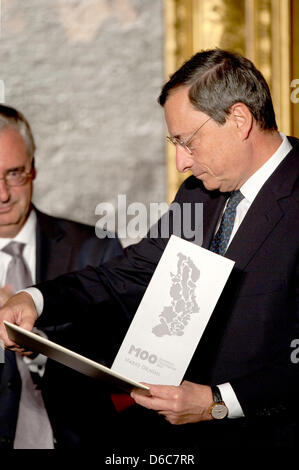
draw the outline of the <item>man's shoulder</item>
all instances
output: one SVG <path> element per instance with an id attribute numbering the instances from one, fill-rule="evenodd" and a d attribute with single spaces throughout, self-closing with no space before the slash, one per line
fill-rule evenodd
<path id="1" fill-rule="evenodd" d="M 69 219 L 55 216 L 47 214 L 35 208 L 35 210 L 37 217 L 37 222 L 42 229 L 49 231 L 54 235 L 59 233 L 72 234 L 72 233 L 81 234 L 86 236 L 90 236 L 95 234 L 94 227 L 90 225 L 85 224 Z"/>
<path id="2" fill-rule="evenodd" d="M 109 236 L 98 238 L 95 232 L 95 227 L 90 225 L 68 219 L 47 214 L 35 208 L 37 219 L 37 228 L 46 238 L 57 239 L 63 239 L 71 245 L 75 244 L 77 246 L 85 242 L 103 246 L 108 246 L 117 248 L 120 252 L 120 243 L 117 236 L 113 234 Z"/>
<path id="3" fill-rule="evenodd" d="M 291 143 L 293 148 L 295 148 L 295 150 L 299 150 L 299 139 L 295 137 L 291 136 L 287 136 L 287 138 L 290 142 Z"/>
<path id="4" fill-rule="evenodd" d="M 77 270 L 82 269 L 87 265 L 97 265 L 105 262 L 114 257 L 122 254 L 123 250 L 119 240 L 115 235 L 112 239 L 107 237 L 101 239 L 96 235 L 94 227 L 89 225 L 67 219 L 46 214 L 36 209 L 37 219 L 37 229 L 36 233 L 37 239 L 37 251 L 40 261 L 46 257 L 51 258 L 51 266 L 43 279 L 56 277 L 64 272 Z M 64 262 L 59 261 L 59 257 L 65 261 L 64 271 L 60 267 Z"/>

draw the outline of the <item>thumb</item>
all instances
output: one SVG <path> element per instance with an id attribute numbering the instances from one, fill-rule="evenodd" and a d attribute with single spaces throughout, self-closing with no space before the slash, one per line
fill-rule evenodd
<path id="1" fill-rule="evenodd" d="M 3 342 L 5 346 L 10 347 L 15 345 L 15 343 L 9 339 L 6 328 L 4 324 L 5 323 L 0 322 L 0 341 L 2 341 Z"/>
<path id="2" fill-rule="evenodd" d="M 23 316 L 22 319 L 23 320 L 19 323 L 16 323 L 20 326 L 26 330 L 31 331 L 33 329 L 35 322 L 36 321 L 31 318 L 27 318 Z"/>

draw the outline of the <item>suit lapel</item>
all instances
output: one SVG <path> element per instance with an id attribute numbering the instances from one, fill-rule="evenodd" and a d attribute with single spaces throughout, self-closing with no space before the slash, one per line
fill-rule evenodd
<path id="1" fill-rule="evenodd" d="M 246 215 L 243 221 L 226 252 L 225 257 L 236 261 L 236 268 L 243 270 L 258 250 L 264 241 L 277 224 L 283 215 L 283 213 L 274 197 L 270 198 L 266 201 L 260 194 L 255 200 Z M 262 200 L 263 205 L 259 204 Z"/>
<path id="2" fill-rule="evenodd" d="M 264 241 L 279 222 L 284 215 L 283 204 L 280 203 L 282 199 L 290 196 L 299 172 L 298 163 L 298 154 L 294 148 L 283 161 L 262 188 L 252 204 L 225 254 L 226 257 L 236 261 L 236 268 L 243 270 L 257 252 Z"/>
<path id="3" fill-rule="evenodd" d="M 46 215 L 35 209 L 37 214 L 36 255 L 36 282 L 42 282 L 56 277 L 63 272 L 67 273 L 71 255 L 71 249 L 65 241 L 65 233 L 55 222 L 55 218 Z"/>

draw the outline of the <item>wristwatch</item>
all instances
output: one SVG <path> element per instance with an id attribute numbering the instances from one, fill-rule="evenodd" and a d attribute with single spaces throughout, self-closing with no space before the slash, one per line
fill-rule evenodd
<path id="1" fill-rule="evenodd" d="M 217 386 L 213 386 L 215 387 L 212 387 L 213 401 L 209 411 L 213 419 L 224 419 L 228 414 L 228 409 L 223 400 L 219 389 Z"/>

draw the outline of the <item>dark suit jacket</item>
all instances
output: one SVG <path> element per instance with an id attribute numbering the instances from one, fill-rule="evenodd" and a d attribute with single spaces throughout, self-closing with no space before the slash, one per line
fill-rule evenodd
<path id="1" fill-rule="evenodd" d="M 36 239 L 36 278 L 38 282 L 52 279 L 64 273 L 81 269 L 89 264 L 98 265 L 122 253 L 122 248 L 117 238 L 108 238 L 100 239 L 95 236 L 93 227 L 59 218 L 47 215 L 35 209 L 37 216 Z M 76 428 L 80 429 L 80 417 L 77 412 L 78 402 L 74 403 L 72 399 L 73 381 L 79 380 L 76 388 L 78 392 L 80 388 L 82 408 L 80 414 L 84 415 L 83 410 L 86 402 L 92 407 L 92 396 L 86 395 L 86 391 L 90 385 L 90 379 L 79 377 L 67 368 L 60 366 L 50 359 L 47 363 L 42 385 L 46 406 L 58 445 L 62 447 L 75 447 L 83 437 L 77 433 Z M 4 366 L 0 372 L 0 448 L 9 448 L 13 445 L 21 388 L 21 383 L 16 364 L 14 353 L 7 351 Z M 83 352 L 80 348 L 79 334 L 74 325 L 66 323 L 59 330 L 63 330 L 64 344 Z M 51 339 L 60 340 L 59 333 L 50 325 L 45 331 Z M 77 418 L 75 427 L 68 421 L 67 416 L 74 413 L 73 405 L 75 407 Z M 86 427 L 81 425 L 82 433 L 86 433 Z"/>
<path id="2" fill-rule="evenodd" d="M 213 436 L 220 429 L 222 438 L 227 435 L 223 427 L 236 430 L 231 439 L 243 439 L 242 443 L 255 442 L 260 438 L 272 445 L 276 442 L 288 445 L 295 439 L 297 412 L 293 405 L 294 397 L 298 390 L 298 366 L 291 361 L 291 341 L 299 336 L 299 155 L 298 140 L 290 138 L 293 149 L 264 185 L 251 206 L 225 255 L 236 262 L 234 269 L 219 301 L 186 373 L 186 379 L 199 383 L 214 384 L 230 382 L 245 414 L 245 419 L 227 420 L 223 423 L 214 421 L 210 424 L 200 423 L 196 425 L 169 426 L 170 433 L 175 428 L 181 439 L 184 428 L 184 435 L 198 443 L 201 430 L 213 429 Z M 83 310 L 96 304 L 99 313 L 91 319 L 99 329 L 98 353 L 105 362 L 112 360 L 118 345 L 135 312 L 155 268 L 167 243 L 169 238 L 146 238 L 138 244 L 127 248 L 121 261 L 107 263 L 99 268 L 89 268 L 75 274 L 68 275 L 52 283 L 46 283 L 39 286 L 45 298 L 45 309 L 40 318 L 41 324 L 55 323 L 59 324 L 79 317 L 70 310 L 57 309 L 57 304 L 79 302 Z M 176 197 L 179 204 L 190 202 L 194 212 L 194 203 L 203 202 L 203 247 L 208 248 L 228 195 L 206 190 L 200 181 L 191 176 L 182 185 Z M 110 308 L 112 313 L 108 318 L 105 312 Z M 161 442 L 165 442 L 165 429 L 161 426 L 164 434 Z M 119 330 L 114 329 L 115 322 L 119 324 Z"/>

